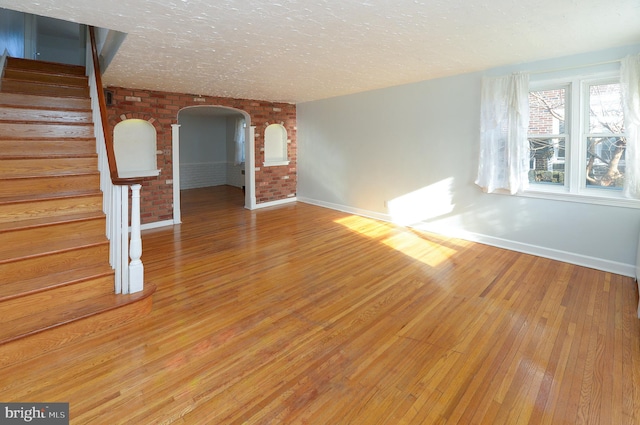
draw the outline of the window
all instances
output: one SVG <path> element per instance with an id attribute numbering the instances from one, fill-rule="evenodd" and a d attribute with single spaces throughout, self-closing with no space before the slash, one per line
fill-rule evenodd
<path id="1" fill-rule="evenodd" d="M 584 66 L 579 76 L 543 81 L 529 78 L 529 74 L 520 72 L 505 76 L 483 76 L 481 88 L 480 131 L 480 145 L 477 177 L 475 183 L 486 193 L 498 193 L 640 208 L 640 53 L 621 58 L 617 72 L 613 61 Z M 565 75 L 575 67 L 551 71 L 546 74 Z M 583 72 L 598 67 L 599 71 L 590 75 Z M 609 70 L 607 75 L 601 72 L 603 67 Z"/>
<path id="2" fill-rule="evenodd" d="M 621 198 L 625 175 L 625 157 L 626 143 L 621 88 L 617 74 L 595 78 L 574 78 L 562 81 L 530 83 L 529 96 L 529 125 L 527 135 L 529 146 L 529 192 L 547 193 L 559 195 L 610 198 Z"/>

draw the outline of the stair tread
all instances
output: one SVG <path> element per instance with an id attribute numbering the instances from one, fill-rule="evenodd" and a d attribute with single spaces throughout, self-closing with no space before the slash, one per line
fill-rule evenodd
<path id="1" fill-rule="evenodd" d="M 91 188 L 84 191 L 62 192 L 54 194 L 34 194 L 26 196 L 14 197 L 6 197 L 4 198 L 0 197 L 0 205 L 11 203 L 21 203 L 37 201 L 42 201 L 58 199 L 79 197 L 102 196 L 102 192 L 100 190 Z"/>
<path id="2" fill-rule="evenodd" d="M 21 227 L 0 232 L 0 264 L 27 258 L 50 254 L 54 252 L 70 250 L 79 247 L 104 243 L 107 239 L 105 235 L 106 221 L 105 217 L 96 217 L 72 222 L 59 222 L 46 225 L 31 227 Z M 47 241 L 43 245 L 40 241 Z"/>
<path id="3" fill-rule="evenodd" d="M 0 152 L 0 159 L 14 159 L 18 160 L 33 159 L 50 159 L 73 158 L 80 158 L 94 156 L 95 154 L 87 152 L 77 153 L 50 153 L 44 152 L 40 153 L 18 154 L 7 154 Z"/>
<path id="4" fill-rule="evenodd" d="M 99 219 L 104 217 L 104 213 L 99 210 L 91 212 L 79 213 L 57 216 L 49 216 L 40 218 L 2 223 L 0 221 L 0 232 L 37 227 L 72 222 L 82 221 L 92 219 Z"/>
<path id="5" fill-rule="evenodd" d="M 50 124 L 93 124 L 91 111 L 85 110 L 59 110 L 48 108 L 33 108 L 26 106 L 19 107 L 11 106 L 6 106 L 0 105 L 0 122 L 17 123 Z"/>
<path id="6" fill-rule="evenodd" d="M 95 137 L 93 124 L 77 124 L 55 123 L 12 123 L 0 122 L 0 139 L 5 140 L 53 140 L 86 139 Z"/>
<path id="7" fill-rule="evenodd" d="M 41 72 L 58 73 L 62 73 L 72 75 L 80 75 L 84 76 L 86 68 L 81 65 L 64 64 L 56 62 L 29 59 L 12 57 L 7 57 L 6 67 L 9 69 L 19 69 L 40 70 Z"/>
<path id="8" fill-rule="evenodd" d="M 146 285 L 143 291 L 134 294 L 122 295 L 110 294 L 76 302 L 53 305 L 41 314 L 24 317 L 4 323 L 0 330 L 0 345 L 21 338 L 38 333 L 102 313 L 125 306 L 153 295 L 155 289 L 155 285 Z"/>
<path id="9" fill-rule="evenodd" d="M 11 282 L 0 284 L 0 303 L 8 300 L 26 296 L 71 285 L 92 279 L 113 275 L 114 271 L 105 260 L 105 263 L 99 266 L 83 267 L 80 265 L 76 266 L 72 269 L 21 280 L 18 282 Z"/>
<path id="10" fill-rule="evenodd" d="M 28 258 L 0 264 L 0 276 L 3 276 L 3 283 L 0 287 L 0 298 L 17 296 L 16 291 L 32 292 L 37 289 L 81 280 L 83 277 L 96 275 L 112 269 L 109 264 L 110 244 L 105 239 L 104 243 L 87 247 L 81 247 L 61 252 L 56 252 L 41 256 Z"/>
<path id="11" fill-rule="evenodd" d="M 0 105 L 19 107 L 25 107 L 60 110 L 91 110 L 91 102 L 89 98 L 71 98 L 39 95 L 21 94 L 4 92 L 0 92 Z"/>
<path id="12" fill-rule="evenodd" d="M 5 68 L 4 78 L 20 80 L 27 82 L 34 82 L 57 85 L 72 86 L 76 86 L 83 87 L 88 86 L 88 78 L 83 75 L 77 75 L 61 72 L 52 72 L 44 70 L 30 69 L 21 69 L 10 67 Z"/>
<path id="13" fill-rule="evenodd" d="M 44 139 L 22 139 L 13 137 L 6 139 L 0 138 L 0 159 L 5 158 L 20 159 L 50 157 L 83 156 L 96 154 L 96 147 L 95 138 Z"/>
<path id="14" fill-rule="evenodd" d="M 97 154 L 90 154 L 73 157 L 51 158 L 36 157 L 34 158 L 5 158 L 0 165 L 0 178 L 5 179 L 10 179 L 49 176 L 65 176 L 94 171 L 97 169 Z"/>
<path id="15" fill-rule="evenodd" d="M 57 154 L 53 153 L 45 154 L 40 154 L 24 153 L 20 155 L 12 154 L 4 154 L 0 153 L 0 159 L 5 160 L 10 160 L 17 159 L 15 160 L 35 159 L 42 160 L 53 159 L 76 158 L 96 158 L 99 156 L 94 152 L 80 152 L 72 154 L 61 153 Z M 87 174 L 89 171 L 83 171 L 82 174 Z M 24 177 L 15 177 L 18 178 L 26 178 Z"/>
<path id="16" fill-rule="evenodd" d="M 72 174 L 65 174 L 57 176 L 56 175 L 48 176 L 41 176 L 19 177 L 0 177 L 0 182 L 10 184 L 13 179 L 15 184 L 18 180 L 40 180 L 63 179 L 68 177 L 77 176 L 101 176 L 99 171 L 80 170 Z M 4 158 L 0 155 L 0 159 L 40 159 L 40 157 L 27 157 L 14 157 Z M 77 155 L 72 158 L 83 158 L 88 155 Z M 96 188 L 91 188 L 91 190 L 97 190 L 97 185 Z M 66 156 L 63 158 L 67 158 Z"/>
<path id="17" fill-rule="evenodd" d="M 8 93 L 21 93 L 33 95 L 54 96 L 64 98 L 87 98 L 89 94 L 88 86 L 84 87 L 69 85 L 50 84 L 31 81 L 27 81 L 10 78 L 2 78 L 2 91 Z"/>

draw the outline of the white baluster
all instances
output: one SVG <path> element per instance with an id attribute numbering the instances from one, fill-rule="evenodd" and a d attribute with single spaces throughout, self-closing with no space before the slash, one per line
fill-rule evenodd
<path id="1" fill-rule="evenodd" d="M 121 294 L 126 288 L 126 284 L 122 279 L 122 271 L 123 267 L 121 251 L 121 246 L 122 240 L 121 236 L 122 230 L 121 222 L 122 218 L 122 210 L 120 206 L 121 200 L 121 187 L 112 185 L 111 192 L 111 197 L 109 217 L 110 260 L 110 264 L 115 271 L 115 294 Z"/>
<path id="2" fill-rule="evenodd" d="M 131 230 L 130 253 L 131 261 L 129 265 L 129 289 L 130 293 L 138 292 L 143 290 L 144 268 L 141 260 L 142 250 L 141 230 L 140 219 L 140 194 L 141 184 L 135 184 L 131 186 L 132 193 L 131 202 Z"/>
<path id="3" fill-rule="evenodd" d="M 119 190 L 120 198 L 121 196 L 120 204 L 121 212 L 118 218 L 120 225 L 119 233 L 120 239 L 120 262 L 119 266 L 120 270 L 122 286 L 122 294 L 128 294 L 131 292 L 129 274 L 130 268 L 126 266 L 129 262 L 129 241 L 128 218 L 129 214 L 128 207 L 128 186 L 116 186 Z"/>

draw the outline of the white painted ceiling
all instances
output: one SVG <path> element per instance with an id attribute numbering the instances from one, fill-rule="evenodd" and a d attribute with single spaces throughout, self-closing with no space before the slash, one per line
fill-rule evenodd
<path id="1" fill-rule="evenodd" d="M 507 65 L 640 43 L 640 0 L 273 0 L 0 0 L 0 7 L 122 31 L 128 35 L 103 78 L 106 84 L 144 89 L 297 103 Z"/>

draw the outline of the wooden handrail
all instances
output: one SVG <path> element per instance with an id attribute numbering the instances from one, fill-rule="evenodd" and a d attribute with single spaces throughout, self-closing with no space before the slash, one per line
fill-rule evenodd
<path id="1" fill-rule="evenodd" d="M 141 184 L 147 178 L 123 178 L 119 177 L 115 155 L 112 135 L 109 129 L 109 125 L 107 115 L 106 102 L 101 79 L 101 75 L 95 35 L 95 28 L 92 26 L 88 26 L 91 45 L 94 74 L 95 77 L 102 125 L 106 147 L 107 158 L 111 180 L 114 185 L 124 185 Z"/>

